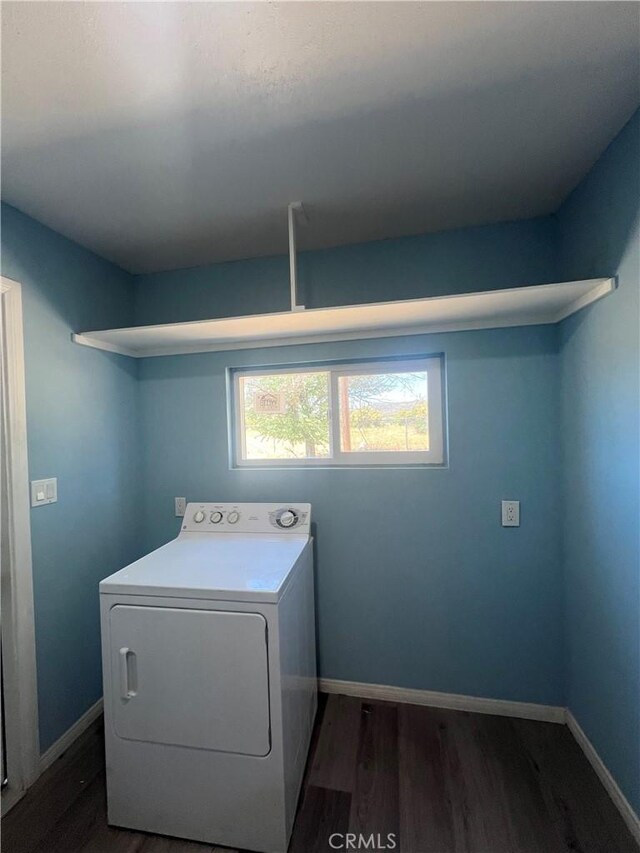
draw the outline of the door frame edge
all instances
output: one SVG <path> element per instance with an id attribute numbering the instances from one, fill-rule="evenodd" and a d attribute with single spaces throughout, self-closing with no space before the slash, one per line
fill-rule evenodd
<path id="1" fill-rule="evenodd" d="M 28 459 L 22 287 L 20 283 L 2 276 L 0 280 L 0 345 L 4 355 L 2 369 L 5 400 L 5 419 L 9 545 L 9 582 L 3 592 L 3 653 L 7 752 L 6 759 L 10 779 L 2 795 L 2 814 L 15 804 L 40 775 L 40 756 L 35 635 Z"/>

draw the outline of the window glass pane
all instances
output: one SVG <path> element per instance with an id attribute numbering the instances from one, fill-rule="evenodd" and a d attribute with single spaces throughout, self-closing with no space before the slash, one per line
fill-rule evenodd
<path id="1" fill-rule="evenodd" d="M 242 459 L 249 460 L 328 458 L 330 454 L 329 391 L 329 373 L 324 372 L 283 373 L 240 377 L 240 404 L 243 408 L 241 422 Z"/>
<path id="2" fill-rule="evenodd" d="M 340 444 L 342 452 L 389 452 L 426 451 L 430 450 L 428 423 L 428 390 L 427 371 L 410 373 L 406 372 L 339 376 L 340 434 Z"/>

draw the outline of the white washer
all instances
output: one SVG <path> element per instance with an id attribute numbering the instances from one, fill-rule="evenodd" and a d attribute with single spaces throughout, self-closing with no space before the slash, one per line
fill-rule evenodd
<path id="1" fill-rule="evenodd" d="M 317 704 L 313 568 L 309 504 L 189 504 L 179 537 L 100 583 L 104 686 L 108 816 L 111 825 L 270 853 L 285 853 L 290 837 Z"/>

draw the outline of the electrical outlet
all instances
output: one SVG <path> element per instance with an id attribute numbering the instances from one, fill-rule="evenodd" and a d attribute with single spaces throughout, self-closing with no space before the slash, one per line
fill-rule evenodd
<path id="1" fill-rule="evenodd" d="M 175 517 L 184 517 L 186 510 L 186 497 L 175 497 Z"/>
<path id="2" fill-rule="evenodd" d="M 520 502 L 512 500 L 502 500 L 502 527 L 520 527 Z"/>

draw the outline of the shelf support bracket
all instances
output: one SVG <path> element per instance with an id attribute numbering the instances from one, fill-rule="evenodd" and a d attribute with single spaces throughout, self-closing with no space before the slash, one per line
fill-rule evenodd
<path id="1" fill-rule="evenodd" d="M 297 255 L 296 232 L 296 216 L 300 217 L 305 223 L 308 221 L 302 202 L 298 201 L 289 203 L 288 208 L 288 225 L 289 247 L 290 275 L 290 288 L 291 312 L 297 312 L 305 310 L 305 306 L 297 303 Z"/>

